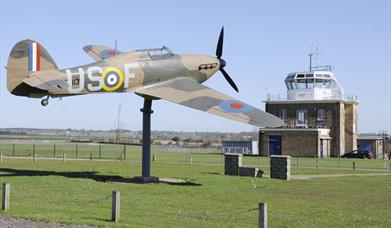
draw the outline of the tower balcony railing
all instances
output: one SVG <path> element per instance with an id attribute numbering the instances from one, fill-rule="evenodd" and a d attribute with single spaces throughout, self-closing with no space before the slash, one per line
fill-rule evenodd
<path id="1" fill-rule="evenodd" d="M 284 124 L 284 128 L 301 129 L 305 128 L 316 129 L 327 129 L 330 127 L 323 124 L 318 124 L 312 125 L 314 124 L 309 124 L 308 120 L 305 120 L 304 123 L 300 123 L 296 120 L 294 120 L 286 121 L 285 119 Z"/>
<path id="2" fill-rule="evenodd" d="M 286 94 L 272 94 L 268 93 L 265 100 L 268 101 L 287 101 L 290 99 L 288 99 Z M 352 101 L 358 101 L 358 96 L 353 94 L 348 94 L 350 95 L 345 95 L 340 97 L 341 100 Z"/>

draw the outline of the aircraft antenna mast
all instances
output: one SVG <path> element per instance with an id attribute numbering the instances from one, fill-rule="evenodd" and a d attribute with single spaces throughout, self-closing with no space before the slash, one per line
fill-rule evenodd
<path id="1" fill-rule="evenodd" d="M 114 56 L 116 56 L 117 52 L 117 39 L 115 39 L 115 45 L 114 52 Z"/>

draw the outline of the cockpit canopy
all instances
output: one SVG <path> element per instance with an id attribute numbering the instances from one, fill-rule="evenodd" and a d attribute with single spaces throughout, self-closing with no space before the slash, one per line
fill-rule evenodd
<path id="1" fill-rule="evenodd" d="M 334 89 L 338 87 L 338 84 L 335 77 L 332 72 L 313 71 L 312 72 L 294 73 L 288 75 L 285 80 L 286 85 L 288 90 L 308 89 L 319 88 L 330 89 Z"/>
<path id="2" fill-rule="evenodd" d="M 151 60 L 166 59 L 171 57 L 174 55 L 172 51 L 168 48 L 164 46 L 161 48 L 157 48 L 145 49 L 135 50 L 139 53 L 140 59 L 141 60 Z"/>

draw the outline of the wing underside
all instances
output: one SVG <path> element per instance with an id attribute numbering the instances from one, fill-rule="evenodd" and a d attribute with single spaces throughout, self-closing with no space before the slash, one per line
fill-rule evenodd
<path id="1" fill-rule="evenodd" d="M 275 116 L 260 110 L 252 106 L 216 91 L 201 84 L 190 78 L 183 77 L 149 86 L 147 86 L 136 91 L 138 93 L 142 95 L 146 95 L 160 98 L 179 104 L 213 114 L 233 120 L 261 127 L 279 127 L 283 126 L 283 121 Z"/>

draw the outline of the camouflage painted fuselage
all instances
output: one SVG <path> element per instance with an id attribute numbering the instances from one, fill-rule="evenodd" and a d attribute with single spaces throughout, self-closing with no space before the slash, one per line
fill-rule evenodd
<path id="1" fill-rule="evenodd" d="M 147 50 L 141 50 L 119 55 L 90 64 L 62 70 L 53 70 L 56 72 L 40 72 L 36 73 L 39 78 L 51 73 L 60 74 L 63 79 L 68 83 L 68 88 L 62 89 L 48 90 L 48 94 L 56 96 L 73 95 L 93 93 L 116 92 L 131 92 L 135 91 L 139 88 L 177 78 L 178 76 L 191 78 L 200 83 L 205 81 L 219 69 L 219 60 L 213 57 L 196 55 L 178 55 L 174 54 L 160 58 L 152 59 Z M 110 86 L 110 79 L 114 81 Z"/>

